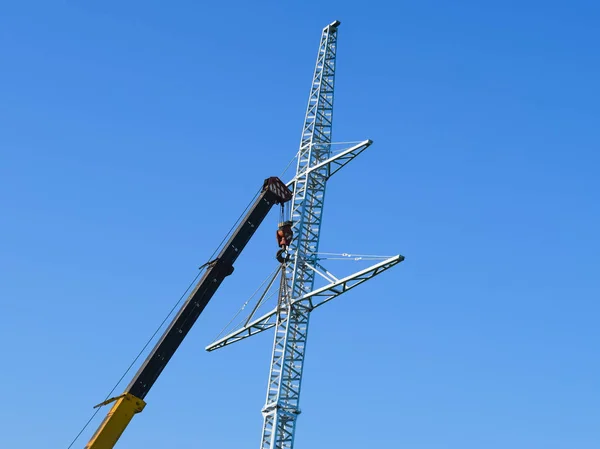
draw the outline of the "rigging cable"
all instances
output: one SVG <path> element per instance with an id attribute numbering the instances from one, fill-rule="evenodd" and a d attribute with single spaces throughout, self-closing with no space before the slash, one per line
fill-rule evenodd
<path id="1" fill-rule="evenodd" d="M 199 271 L 187 288 L 174 305 L 134 359 L 115 385 L 110 391 L 103 402 L 109 399 L 122 381 L 153 340 L 193 285 L 196 283 L 202 271 L 212 260 L 223 244 L 235 228 L 262 190 L 262 186 L 257 192 L 241 214 L 212 254 L 207 262 L 200 267 Z M 98 406 L 92 415 L 66 449 L 70 449 L 84 432 L 103 406 Z"/>
<path id="2" fill-rule="evenodd" d="M 361 260 L 380 260 L 387 259 L 394 256 L 373 255 L 361 254 L 338 253 L 317 252 L 317 260 L 350 260 L 354 261 Z M 327 257 L 321 257 L 321 255 L 325 256 Z M 334 255 L 336 257 L 330 257 Z"/>
<path id="3" fill-rule="evenodd" d="M 252 299 L 261 289 L 268 280 L 275 277 L 277 273 L 281 267 L 277 265 L 277 268 L 267 276 L 256 290 L 242 306 L 229 322 L 225 326 L 216 337 L 213 343 L 219 339 L 219 338 L 245 308 Z M 256 307 L 254 311 L 260 306 L 260 301 Z M 264 294 L 263 297 L 264 299 Z"/>
<path id="4" fill-rule="evenodd" d="M 262 190 L 262 186 L 256 193 L 252 199 L 248 204 L 244 210 L 236 220 L 225 236 L 212 254 L 209 259 L 210 262 L 218 251 L 219 251 L 223 244 L 230 235 L 237 225 L 241 219 L 246 213 L 255 200 Z"/>
<path id="5" fill-rule="evenodd" d="M 146 343 L 114 386 L 106 397 L 104 402 L 110 398 L 116 389 L 149 345 L 170 316 L 190 289 L 195 283 L 202 271 L 199 271 L 198 273 L 185 291 L 178 300 Z M 95 417 L 102 407 L 100 405 L 95 411 L 77 435 L 70 444 L 67 449 L 71 448 Z"/>

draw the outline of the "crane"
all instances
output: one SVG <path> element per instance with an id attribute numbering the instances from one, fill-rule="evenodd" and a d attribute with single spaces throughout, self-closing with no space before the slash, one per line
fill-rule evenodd
<path id="1" fill-rule="evenodd" d="M 233 265 L 250 239 L 273 206 L 277 204 L 283 205 L 291 200 L 292 192 L 278 177 L 270 177 L 265 180 L 254 202 L 215 258 L 206 264 L 206 270 L 162 336 L 121 395 L 107 400 L 95 407 L 98 407 L 114 403 L 106 416 L 84 449 L 112 449 L 136 413 L 142 412 L 146 404 L 144 399 L 194 324 L 225 278 L 233 273 Z"/>
<path id="2" fill-rule="evenodd" d="M 313 310 L 403 261 L 403 255 L 393 256 L 349 276 L 339 279 L 320 264 L 319 247 L 324 201 L 327 182 L 332 176 L 371 145 L 372 140 L 366 140 L 335 154 L 331 152 L 335 69 L 339 21 L 335 21 L 322 29 L 319 46 L 299 148 L 296 158 L 296 176 L 286 184 L 293 190 L 289 219 L 281 223 L 276 237 L 280 248 L 276 258 L 280 264 L 281 279 L 276 308 L 252 321 L 256 307 L 243 325 L 238 329 L 206 346 L 206 351 L 213 351 L 273 328 L 275 331 L 265 406 L 262 410 L 263 422 L 261 449 L 293 449 L 296 421 L 300 411 L 299 404 L 310 314 Z M 314 285 L 316 274 L 329 283 L 315 290 Z"/>

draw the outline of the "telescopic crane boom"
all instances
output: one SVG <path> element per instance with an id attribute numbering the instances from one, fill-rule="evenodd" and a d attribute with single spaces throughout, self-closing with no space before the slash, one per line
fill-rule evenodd
<path id="1" fill-rule="evenodd" d="M 264 181 L 261 192 L 216 258 L 208 263 L 206 271 L 154 348 L 127 387 L 124 393 L 99 405 L 114 404 L 84 449 L 112 449 L 136 413 L 141 412 L 146 404 L 144 399 L 153 385 L 224 279 L 234 271 L 233 264 L 274 204 L 283 204 L 292 199 L 292 193 L 279 178 L 271 177 Z"/>

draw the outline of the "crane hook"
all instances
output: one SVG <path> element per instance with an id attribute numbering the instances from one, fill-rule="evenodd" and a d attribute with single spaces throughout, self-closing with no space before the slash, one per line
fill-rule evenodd
<path id="1" fill-rule="evenodd" d="M 282 264 L 289 262 L 290 258 L 289 254 L 287 252 L 287 248 L 283 248 L 279 249 L 276 254 L 276 258 L 279 263 Z"/>

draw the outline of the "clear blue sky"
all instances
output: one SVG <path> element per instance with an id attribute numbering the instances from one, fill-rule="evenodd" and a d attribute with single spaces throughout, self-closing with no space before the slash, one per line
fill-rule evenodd
<path id="1" fill-rule="evenodd" d="M 210 2 L 108 1 L 96 2 L 5 2 L 0 11 L 0 285 L 2 360 L 0 364 L 0 448 L 65 448 L 87 419 L 94 404 L 101 401 L 253 195 L 265 176 L 278 175 L 297 149 L 321 28 L 336 19 L 340 22 L 334 141 L 374 139 L 374 146 L 332 179 L 328 192 L 321 249 L 325 251 L 406 255 L 405 263 L 321 309 L 312 318 L 296 448 L 525 449 L 597 449 L 600 445 L 599 345 L 600 241 L 600 165 L 599 8 L 596 1 L 444 2 Z M 154 449 L 171 448 L 258 449 L 272 340 L 271 332 L 212 354 L 203 350 L 274 266 L 276 214 L 272 214 L 239 260 L 234 277 L 229 278 L 150 393 L 146 410 L 133 421 L 117 447 Z M 83 447 L 97 420 L 75 447 Z M 354 271 L 354 265 L 341 265 L 339 273 Z"/>

